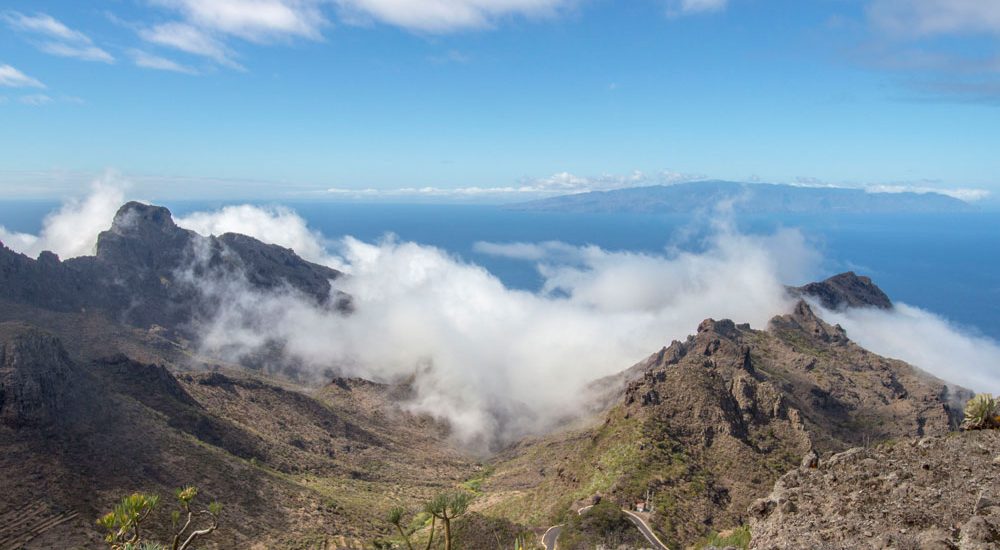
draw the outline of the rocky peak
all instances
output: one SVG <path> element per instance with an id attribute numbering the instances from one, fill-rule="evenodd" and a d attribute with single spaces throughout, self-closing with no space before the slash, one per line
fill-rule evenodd
<path id="1" fill-rule="evenodd" d="M 768 325 L 771 330 L 779 332 L 787 332 L 791 331 L 825 343 L 845 343 L 849 341 L 843 328 L 838 325 L 831 326 L 817 316 L 809 305 L 803 300 L 799 300 L 790 314 L 773 317 Z"/>
<path id="2" fill-rule="evenodd" d="M 846 272 L 834 276 L 820 282 L 810 283 L 801 287 L 790 289 L 794 294 L 816 298 L 826 308 L 833 310 L 851 307 L 873 307 L 881 309 L 890 309 L 894 306 L 889 298 L 869 277 L 860 276 L 853 272 Z"/>
<path id="3" fill-rule="evenodd" d="M 122 206 L 116 214 L 109 230 L 100 233 L 97 245 L 97 260 L 120 267 L 135 267 L 140 266 L 151 267 L 174 264 L 196 237 L 195 233 L 178 227 L 172 219 L 171 213 L 167 208 L 134 202 L 129 202 Z"/>
<path id="4" fill-rule="evenodd" d="M 130 233 L 135 231 L 148 232 L 156 231 L 163 232 L 171 232 L 178 229 L 172 218 L 171 212 L 166 207 L 144 204 L 139 202 L 131 201 L 121 206 L 115 215 L 110 231 L 121 234 Z"/>

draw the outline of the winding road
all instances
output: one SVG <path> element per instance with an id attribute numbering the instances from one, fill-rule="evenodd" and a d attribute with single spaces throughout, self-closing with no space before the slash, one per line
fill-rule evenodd
<path id="1" fill-rule="evenodd" d="M 645 538 L 653 546 L 654 550 L 669 550 L 669 548 L 657 537 L 648 524 L 642 517 L 629 510 L 623 508 L 622 510 Z M 541 537 L 541 542 L 546 550 L 557 550 L 557 542 L 562 530 L 563 524 L 550 527 Z M 591 505 L 579 509 L 577 512 L 580 516 L 592 507 Z"/>

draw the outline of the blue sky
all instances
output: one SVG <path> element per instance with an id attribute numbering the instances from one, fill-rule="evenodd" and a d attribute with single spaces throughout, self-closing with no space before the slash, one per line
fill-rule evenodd
<path id="1" fill-rule="evenodd" d="M 973 198 L 980 189 L 1000 194 L 1000 6 L 997 0 L 360 0 L 112 0 L 103 2 L 6 0 L 0 18 L 0 198 L 49 198 L 75 193 L 96 177 L 125 179 L 147 198 L 360 198 L 395 197 L 505 200 L 517 196 L 709 178 L 899 189 L 946 189 Z"/>

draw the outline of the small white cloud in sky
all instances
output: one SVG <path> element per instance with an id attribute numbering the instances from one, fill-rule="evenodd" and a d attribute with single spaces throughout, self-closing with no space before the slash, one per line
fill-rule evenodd
<path id="1" fill-rule="evenodd" d="M 38 49 L 46 53 L 57 56 L 75 58 L 80 60 L 112 63 L 116 60 L 110 53 L 95 45 L 89 37 L 81 32 L 71 29 L 61 22 L 49 15 L 44 13 L 29 15 L 11 11 L 0 15 L 10 28 L 22 32 L 47 38 L 42 42 L 37 44 Z"/>
<path id="2" fill-rule="evenodd" d="M 23 104 L 31 106 L 41 106 L 54 102 L 53 98 L 45 94 L 33 94 L 19 97 L 19 101 Z"/>
<path id="3" fill-rule="evenodd" d="M 233 54 L 224 43 L 207 32 L 197 27 L 183 23 L 172 22 L 153 26 L 140 31 L 141 38 L 150 43 L 175 49 L 190 54 L 206 57 L 221 65 L 238 69 L 242 67 L 232 59 Z"/>
<path id="4" fill-rule="evenodd" d="M 571 0 L 335 0 L 341 11 L 342 18 L 349 22 L 361 22 L 372 20 L 416 31 L 442 33 L 466 29 L 489 28 L 502 18 L 516 16 L 536 18 L 553 16 L 571 4 Z"/>
<path id="5" fill-rule="evenodd" d="M 202 29 L 234 36 L 254 42 L 267 42 L 277 39 L 300 37 L 314 40 L 321 38 L 320 30 L 328 24 L 321 10 L 321 1 L 313 0 L 150 0 L 154 4 L 171 9 L 181 14 L 186 22 Z"/>
<path id="6" fill-rule="evenodd" d="M 728 5 L 728 0 L 671 0 L 668 4 L 668 13 L 673 16 L 713 12 L 724 10 Z"/>
<path id="7" fill-rule="evenodd" d="M 141 50 L 130 50 L 130 54 L 136 66 L 149 69 L 161 70 L 193 75 L 198 74 L 197 70 L 164 57 L 151 54 Z"/>
<path id="8" fill-rule="evenodd" d="M 0 86 L 13 87 L 26 87 L 45 88 L 46 86 L 38 80 L 25 74 L 11 65 L 4 64 L 0 64 Z"/>
<path id="9" fill-rule="evenodd" d="M 970 34 L 975 33 L 1000 35 L 1000 2 L 993 0 L 874 0 L 867 6 L 867 15 L 876 26 L 888 32 L 903 36 L 927 36 L 949 34 Z"/>

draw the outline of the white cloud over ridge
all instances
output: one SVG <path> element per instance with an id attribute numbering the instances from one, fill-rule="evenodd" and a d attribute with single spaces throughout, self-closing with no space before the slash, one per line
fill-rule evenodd
<path id="1" fill-rule="evenodd" d="M 948 382 L 960 385 L 978 392 L 1000 393 L 1000 343 L 992 339 L 972 333 L 928 311 L 903 303 L 896 303 L 895 308 L 889 311 L 870 308 L 859 308 L 842 311 L 830 311 L 816 306 L 824 319 L 831 323 L 839 323 L 847 332 L 848 337 L 867 349 L 884 356 L 900 359 L 916 366 Z"/>
<path id="2" fill-rule="evenodd" d="M 364 242 L 348 236 L 330 240 L 314 230 L 292 209 L 236 205 L 176 218 L 179 225 L 207 235 L 235 231 L 296 250 L 303 257 L 347 272 L 334 286 L 353 295 L 355 312 L 345 316 L 322 307 L 288 289 L 256 290 L 243 279 L 191 279 L 191 284 L 224 306 L 206 326 L 200 345 L 204 353 L 235 360 L 252 355 L 274 342 L 282 342 L 286 356 L 321 384 L 331 372 L 383 381 L 412 381 L 416 396 L 403 406 L 449 421 L 458 440 L 475 448 L 545 430 L 579 410 L 586 386 L 596 378 L 617 373 L 676 339 L 684 339 L 705 317 L 730 318 L 762 329 L 773 315 L 787 311 L 791 303 L 783 285 L 813 279 L 822 259 L 797 230 L 785 228 L 769 235 L 744 235 L 722 222 L 691 251 L 674 247 L 657 254 L 615 251 L 554 241 L 537 243 L 476 243 L 475 251 L 536 263 L 545 283 L 538 293 L 511 289 L 486 270 L 437 248 L 387 237 L 379 242 Z M 982 390 L 1000 391 L 1000 345 L 986 338 L 971 335 L 931 314 L 902 304 L 894 311 L 820 312 L 827 321 L 841 323 L 856 341 L 875 352 L 906 360 L 948 381 Z M 45 219 L 40 236 L 0 232 L 0 240 L 20 251 L 55 250 L 64 257 L 91 252 L 98 231 L 105 229 L 124 198 L 120 184 L 98 183 L 89 197 L 68 203 Z"/>
<path id="3" fill-rule="evenodd" d="M 103 178 L 92 183 L 90 192 L 84 199 L 72 199 L 65 202 L 59 210 L 48 215 L 43 221 L 41 232 L 37 235 L 11 232 L 0 226 L 0 241 L 12 249 L 33 257 L 46 250 L 54 252 L 63 259 L 94 254 L 99 233 L 109 227 L 116 211 L 125 200 L 125 185 L 113 174 L 108 174 Z"/>

